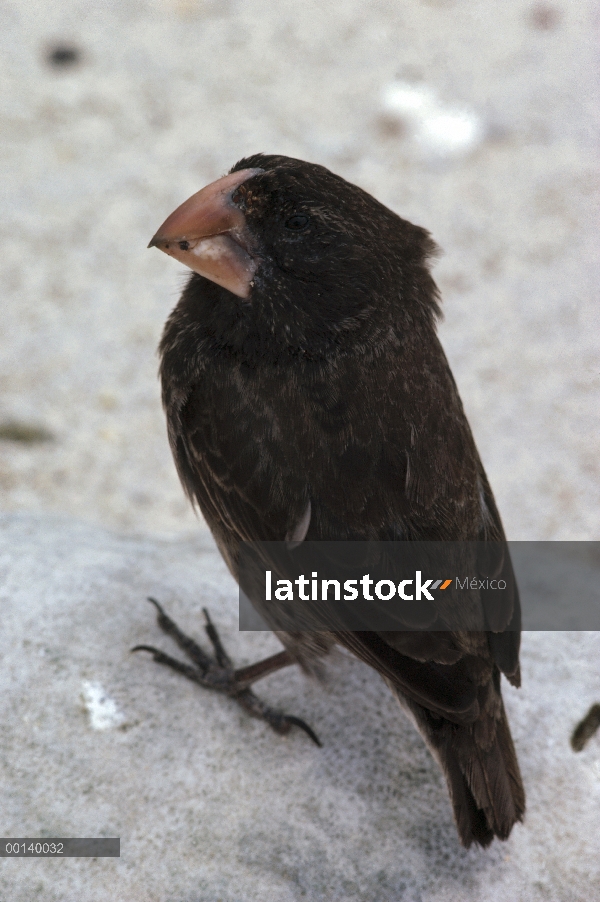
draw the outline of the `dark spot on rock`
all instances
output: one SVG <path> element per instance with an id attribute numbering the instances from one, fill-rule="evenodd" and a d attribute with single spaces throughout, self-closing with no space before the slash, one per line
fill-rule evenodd
<path id="1" fill-rule="evenodd" d="M 66 44 L 57 44 L 48 48 L 46 56 L 47 63 L 54 68 L 68 68 L 77 65 L 81 60 L 81 52 L 75 45 Z"/>
<path id="2" fill-rule="evenodd" d="M 584 719 L 577 725 L 571 737 L 571 745 L 574 751 L 578 752 L 582 750 L 589 740 L 593 736 L 600 726 L 600 704 L 593 704 Z"/>
<path id="3" fill-rule="evenodd" d="M 382 138 L 404 138 L 407 133 L 407 124 L 403 118 L 398 116 L 384 115 L 379 116 L 376 121 L 376 128 Z"/>
<path id="4" fill-rule="evenodd" d="M 16 442 L 26 444 L 32 444 L 50 441 L 53 439 L 52 433 L 44 427 L 39 425 L 23 423 L 15 420 L 0 422 L 0 440 Z"/>
<path id="5" fill-rule="evenodd" d="M 184 240 L 184 241 L 179 242 L 179 248 L 183 251 L 187 251 L 189 248 L 189 242 Z"/>
<path id="6" fill-rule="evenodd" d="M 531 9 L 529 15 L 530 24 L 534 29 L 549 31 L 557 27 L 560 20 L 560 11 L 555 7 L 546 3 L 537 3 Z"/>

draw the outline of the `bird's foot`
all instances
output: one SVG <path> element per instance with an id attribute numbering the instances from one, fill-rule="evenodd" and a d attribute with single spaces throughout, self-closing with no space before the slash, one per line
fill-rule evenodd
<path id="1" fill-rule="evenodd" d="M 148 598 L 158 611 L 157 621 L 160 628 L 173 639 L 195 666 L 190 666 L 149 645 L 137 645 L 131 651 L 149 651 L 156 662 L 167 666 L 204 687 L 222 692 L 237 701 L 251 716 L 264 720 L 280 735 L 286 735 L 294 725 L 300 728 L 320 747 L 321 742 L 311 728 L 300 718 L 284 714 L 270 707 L 255 695 L 251 688 L 253 682 L 294 662 L 286 651 L 280 653 L 248 667 L 236 670 L 223 646 L 216 628 L 212 622 L 206 609 L 202 609 L 206 620 L 205 630 L 213 648 L 214 658 L 202 649 L 193 639 L 182 632 L 154 598 Z"/>

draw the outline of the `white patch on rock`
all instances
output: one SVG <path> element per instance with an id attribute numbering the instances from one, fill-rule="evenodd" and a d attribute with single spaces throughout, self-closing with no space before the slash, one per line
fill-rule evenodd
<path id="1" fill-rule="evenodd" d="M 108 696 L 100 683 L 84 680 L 82 684 L 82 693 L 85 706 L 89 714 L 91 727 L 96 730 L 106 730 L 120 726 L 125 720 L 124 716 L 119 710 L 114 700 Z"/>
<path id="2" fill-rule="evenodd" d="M 428 153 L 440 157 L 449 157 L 467 154 L 482 142 L 485 136 L 485 130 L 479 116 L 472 110 L 465 107 L 451 106 L 444 104 L 432 88 L 424 84 L 401 81 L 395 81 L 388 84 L 383 90 L 381 104 L 384 115 L 401 122 L 408 127 L 412 138 Z"/>

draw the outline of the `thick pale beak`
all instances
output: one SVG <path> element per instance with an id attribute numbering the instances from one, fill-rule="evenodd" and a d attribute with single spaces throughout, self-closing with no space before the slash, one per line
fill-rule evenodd
<path id="1" fill-rule="evenodd" d="M 149 247 L 156 247 L 184 264 L 194 271 L 220 285 L 240 297 L 246 298 L 250 295 L 251 283 L 257 267 L 257 261 L 252 253 L 252 242 L 247 228 L 244 214 L 231 200 L 236 190 L 243 182 L 264 170 L 257 168 L 236 171 L 210 184 L 189 198 L 168 217 L 151 240 Z"/>

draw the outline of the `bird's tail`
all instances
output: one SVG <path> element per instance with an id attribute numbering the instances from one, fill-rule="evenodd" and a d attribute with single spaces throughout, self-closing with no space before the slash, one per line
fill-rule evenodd
<path id="1" fill-rule="evenodd" d="M 476 722 L 469 724 L 453 723 L 402 697 L 401 703 L 411 716 L 445 775 L 453 808 L 455 821 L 461 842 L 467 848 L 474 842 L 486 847 L 495 838 L 506 839 L 517 821 L 522 821 L 525 809 L 525 793 L 513 743 L 501 696 L 490 686 L 495 696 L 494 710 L 482 713 Z"/>

